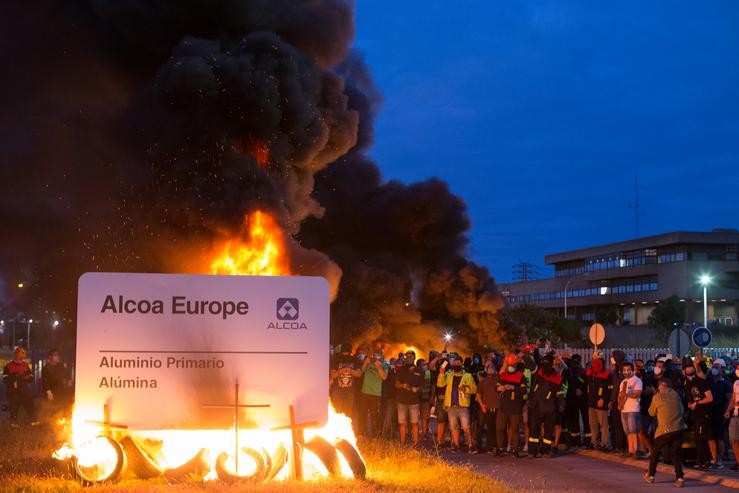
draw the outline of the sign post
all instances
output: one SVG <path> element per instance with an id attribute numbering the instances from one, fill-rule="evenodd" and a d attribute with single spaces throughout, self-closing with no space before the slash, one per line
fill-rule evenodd
<path id="1" fill-rule="evenodd" d="M 669 336 L 668 341 L 668 346 L 673 354 L 677 355 L 677 357 L 682 358 L 685 352 L 689 349 L 690 345 L 690 341 L 687 333 L 681 329 L 679 328 L 673 330 Z"/>
<path id="2" fill-rule="evenodd" d="M 703 355 L 703 348 L 709 346 L 712 341 L 712 333 L 708 328 L 704 327 L 698 327 L 694 329 L 691 337 L 693 342 L 696 346 L 700 348 L 700 352 L 701 358 Z"/>
<path id="3" fill-rule="evenodd" d="M 129 429 L 227 429 L 232 426 L 267 429 L 284 423 L 290 406 L 295 405 L 294 421 L 322 426 L 328 419 L 329 288 L 325 279 L 318 277 L 285 277 L 99 273 L 87 273 L 80 278 L 78 310 L 76 406 L 89 419 L 126 424 Z M 276 378 L 282 370 L 300 378 Z M 99 415 L 104 402 L 108 416 Z"/>
<path id="4" fill-rule="evenodd" d="M 589 335 L 590 340 L 594 345 L 596 352 L 599 345 L 602 344 L 605 338 L 605 329 L 602 325 L 598 323 L 594 323 L 590 328 Z"/>

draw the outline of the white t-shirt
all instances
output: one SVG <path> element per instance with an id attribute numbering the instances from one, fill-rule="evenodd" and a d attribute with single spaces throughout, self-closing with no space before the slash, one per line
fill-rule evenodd
<path id="1" fill-rule="evenodd" d="M 641 391 L 643 388 L 642 380 L 636 376 L 632 376 L 631 378 L 623 380 L 620 385 L 620 389 L 621 391 L 625 390 L 628 395 L 636 391 Z M 628 397 L 621 412 L 626 413 L 640 413 L 640 398 Z"/>

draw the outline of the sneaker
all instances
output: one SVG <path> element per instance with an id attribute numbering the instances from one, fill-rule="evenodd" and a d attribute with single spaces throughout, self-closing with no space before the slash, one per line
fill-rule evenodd
<path id="1" fill-rule="evenodd" d="M 680 488 L 684 487 L 684 483 L 685 483 L 683 478 L 679 478 L 675 480 L 674 486 Z"/>
<path id="2" fill-rule="evenodd" d="M 496 456 L 499 456 L 500 454 L 499 450 L 495 449 L 489 449 L 491 450 L 487 450 L 486 453 L 489 454 Z"/>
<path id="3" fill-rule="evenodd" d="M 643 478 L 644 478 L 646 482 L 651 484 L 655 482 L 655 480 L 654 476 L 650 476 L 648 471 L 643 473 Z"/>
<path id="4" fill-rule="evenodd" d="M 722 463 L 718 462 L 719 463 L 713 463 L 710 467 L 715 470 L 719 470 L 724 469 L 724 465 Z"/>
<path id="5" fill-rule="evenodd" d="M 20 425 L 16 422 L 11 422 L 10 425 L 13 428 L 20 428 Z"/>
<path id="6" fill-rule="evenodd" d="M 33 421 L 29 424 L 33 427 L 40 425 L 40 422 L 38 421 Z"/>
<path id="7" fill-rule="evenodd" d="M 460 451 L 459 447 L 455 446 L 454 446 L 450 448 L 450 452 L 453 453 L 458 453 Z"/>
<path id="8" fill-rule="evenodd" d="M 472 447 L 469 447 L 468 452 L 470 454 L 478 454 L 479 452 L 476 448 Z"/>

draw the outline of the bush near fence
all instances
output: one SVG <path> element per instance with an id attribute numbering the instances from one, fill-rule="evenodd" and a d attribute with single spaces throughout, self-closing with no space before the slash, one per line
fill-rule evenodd
<path id="1" fill-rule="evenodd" d="M 613 351 L 618 350 L 623 351 L 626 355 L 630 355 L 635 359 L 640 359 L 644 361 L 655 360 L 658 354 L 671 354 L 670 348 L 631 348 L 598 348 L 598 351 L 602 353 L 606 361 L 610 361 L 610 356 Z M 720 357 L 724 358 L 728 357 L 732 359 L 739 357 L 739 347 L 727 348 L 713 348 L 709 347 L 704 349 L 703 353 L 713 359 Z M 584 365 L 592 360 L 593 348 L 571 348 L 566 346 L 557 350 L 558 354 L 564 351 L 570 351 L 573 355 L 578 353 L 581 357 Z M 691 353 L 696 354 L 697 350 L 693 349 Z M 673 357 L 679 357 L 683 355 L 673 355 Z"/>

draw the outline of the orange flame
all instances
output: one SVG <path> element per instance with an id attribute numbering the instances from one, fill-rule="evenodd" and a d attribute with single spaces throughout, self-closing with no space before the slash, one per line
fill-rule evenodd
<path id="1" fill-rule="evenodd" d="M 248 136 L 244 138 L 236 141 L 232 145 L 233 149 L 240 153 L 250 155 L 256 160 L 257 164 L 263 168 L 268 167 L 270 156 L 270 148 L 268 143 L 260 139 Z"/>
<path id="2" fill-rule="evenodd" d="M 245 217 L 246 226 L 243 238 L 237 238 L 229 240 L 216 249 L 215 259 L 211 262 L 210 269 L 211 274 L 236 275 L 265 275 L 269 276 L 290 275 L 289 264 L 286 255 L 286 244 L 283 232 L 275 220 L 267 213 L 258 210 Z"/>
<path id="3" fill-rule="evenodd" d="M 97 438 L 101 435 L 110 435 L 117 440 L 128 434 L 139 442 L 160 470 L 172 470 L 189 463 L 203 450 L 208 472 L 204 479 L 208 480 L 217 479 L 218 457 L 229 454 L 223 465 L 232 474 L 249 477 L 258 466 L 253 457 L 239 453 L 238 472 L 233 459 L 235 443 L 235 430 L 170 430 L 130 431 L 108 430 L 101 426 L 100 409 L 87 409 L 75 407 L 69 431 L 69 440 L 52 455 L 59 460 L 75 459 L 79 468 L 85 470 L 88 476 L 105 477 L 116 465 L 109 442 Z M 275 219 L 267 213 L 258 210 L 245 216 L 245 228 L 242 237 L 227 240 L 215 247 L 210 267 L 211 274 L 232 275 L 290 275 L 285 234 Z M 239 430 L 239 443 L 274 459 L 292 448 L 290 432 L 259 429 Z M 329 405 L 328 422 L 321 429 L 305 429 L 305 440 L 320 436 L 332 445 L 348 442 L 356 449 L 357 445 L 350 418 L 338 413 Z M 303 471 L 305 480 L 327 477 L 332 474 L 318 457 L 307 448 L 303 452 Z M 354 472 L 344 456 L 338 453 L 339 467 L 333 474 L 348 478 L 354 477 Z M 283 480 L 289 478 L 289 464 L 277 465 L 268 479 Z M 69 421 L 60 422 L 59 426 L 70 426 Z"/>

